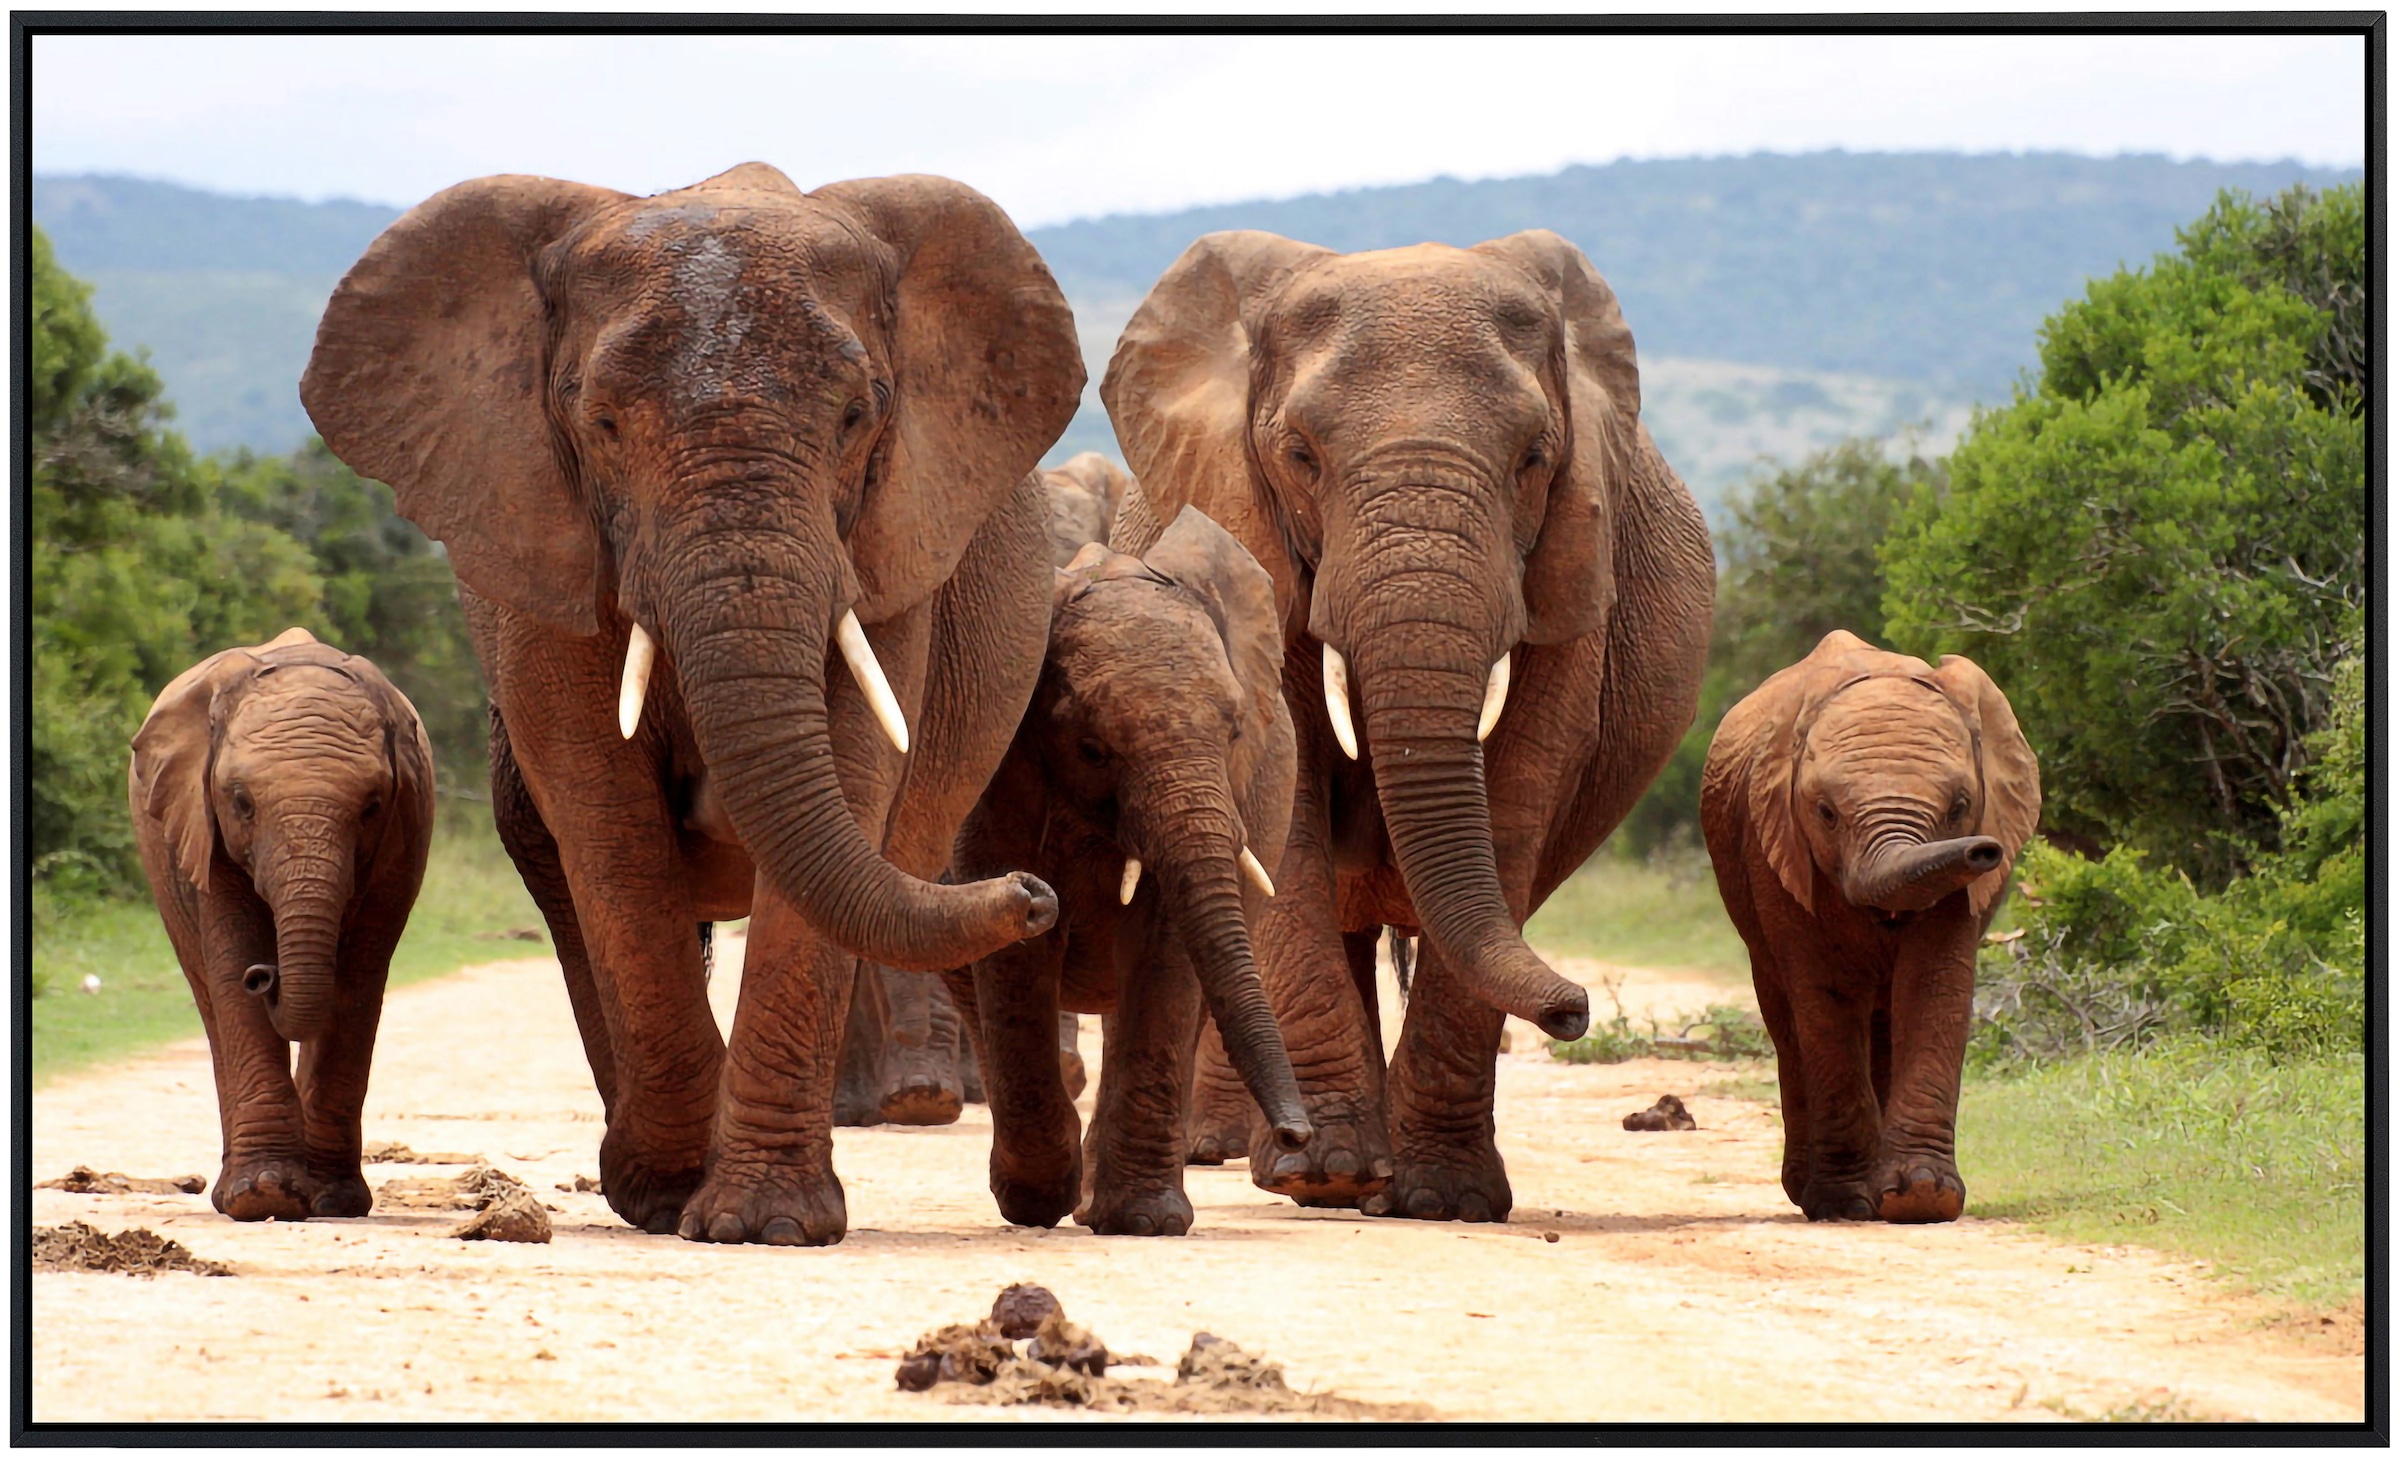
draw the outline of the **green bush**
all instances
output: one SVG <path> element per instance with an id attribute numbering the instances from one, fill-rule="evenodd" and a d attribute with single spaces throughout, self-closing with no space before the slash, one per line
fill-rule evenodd
<path id="1" fill-rule="evenodd" d="M 2008 407 L 1979 415 L 1951 458 L 1946 486 L 1921 496 L 1885 545 L 1887 630 L 1897 646 L 1923 654 L 1965 652 L 2002 683 L 2042 762 L 2046 826 L 2092 844 L 2137 846 L 2219 888 L 2275 844 L 2307 736 L 2327 722 L 2338 661 L 2362 645 L 2355 627 L 2364 589 L 2365 461 L 2359 303 L 2364 264 L 2363 205 L 2355 187 L 2296 192 L 2261 206 L 2232 193 L 2181 236 L 2182 252 L 2100 281 L 2043 327 L 2041 376 Z"/>

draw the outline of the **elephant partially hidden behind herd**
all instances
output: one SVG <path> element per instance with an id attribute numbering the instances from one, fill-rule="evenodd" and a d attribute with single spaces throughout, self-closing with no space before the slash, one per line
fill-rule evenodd
<path id="1" fill-rule="evenodd" d="M 930 176 L 798 187 L 756 163 L 654 198 L 520 175 L 454 186 L 394 222 L 349 271 L 328 305 L 300 393 L 328 445 L 447 548 L 492 701 L 491 792 L 499 833 L 550 927 L 606 1116 L 602 1186 L 624 1220 L 701 1241 L 830 1244 L 847 1221 L 831 1158 L 835 1123 L 956 1116 L 961 1025 L 994 1120 L 991 1187 L 1007 1220 L 1139 1235 L 1188 1231 L 1184 1164 L 1246 1150 L 1254 1183 L 1300 1202 L 1424 1219 L 1505 1220 L 1512 1200 L 1492 1129 L 1496 1052 L 1509 1014 L 1568 1040 L 1587 1027 L 1587 997 L 1524 944 L 1523 923 L 1628 812 L 1694 717 L 1715 573 L 1703 519 L 1643 427 L 1633 343 L 1614 296 L 1583 254 L 1552 233 L 1344 255 L 1255 231 L 1201 237 L 1132 316 L 1100 390 L 1133 475 L 1090 456 L 1044 478 L 1032 468 L 1069 422 L 1085 382 L 1069 307 L 1034 249 L 989 199 Z M 1965 1201 L 1951 1143 L 1976 944 L 2040 810 L 2036 767 L 1998 688 L 1962 658 L 1928 666 L 1837 633 L 1730 713 L 1707 762 L 1702 813 L 1727 908 L 1750 950 L 1785 1092 L 1785 1188 L 1811 1218 L 1953 1219 Z M 134 742 L 130 798 L 146 868 L 211 1037 L 225 1145 L 215 1204 L 237 1220 L 365 1214 L 359 1117 L 387 962 L 424 871 L 432 769 L 413 710 L 373 669 L 300 633 L 216 655 L 170 684 Z M 1415 982 L 1389 1069 L 1378 1033 L 1374 948 L 1387 927 L 1421 939 Z M 710 1015 L 700 924 L 750 918 L 731 1039 Z M 1106 1014 L 1095 1125 L 1080 1130 L 1061 1012 Z"/>

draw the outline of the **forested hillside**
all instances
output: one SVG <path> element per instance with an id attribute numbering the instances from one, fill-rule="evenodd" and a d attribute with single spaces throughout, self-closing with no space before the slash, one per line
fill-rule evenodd
<path id="1" fill-rule="evenodd" d="M 1787 460 L 1842 439 L 1922 422 L 1936 450 L 1957 434 L 1971 402 L 2001 402 L 2018 372 L 2035 364 L 2031 341 L 2042 316 L 2088 281 L 2173 247 L 2175 225 L 2203 213 L 2223 186 L 2270 196 L 2296 180 L 2320 186 L 2355 175 L 2285 164 L 2178 163 L 2155 157 L 2096 159 L 2061 155 L 1835 154 L 1612 163 L 1529 178 L 1420 184 L 1081 222 L 1031 231 L 1077 308 L 1095 386 L 1123 321 L 1153 280 L 1196 235 L 1220 228 L 1263 228 L 1347 250 L 1434 240 L 1465 244 L 1528 227 L 1552 227 L 1585 248 L 1619 291 L 1644 353 L 1647 413 L 1664 449 L 1708 503 L 1767 455 Z M 33 208 L 65 267 L 94 284 L 94 309 L 121 346 L 148 348 L 194 447 L 288 451 L 309 432 L 295 390 L 322 303 L 341 272 L 398 210 L 370 204 L 238 199 L 123 178 L 36 177 Z M 1094 394 L 1058 452 L 1115 446 Z"/>

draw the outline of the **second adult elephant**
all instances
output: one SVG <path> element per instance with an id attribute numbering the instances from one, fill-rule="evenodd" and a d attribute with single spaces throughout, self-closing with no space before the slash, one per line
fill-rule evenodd
<path id="1" fill-rule="evenodd" d="M 962 185 L 926 176 L 843 182 L 805 193 L 774 168 L 750 163 L 690 188 L 646 198 L 540 177 L 490 177 L 441 192 L 395 222 L 351 269 L 326 309 L 301 396 L 330 447 L 362 474 L 392 483 L 402 511 L 447 545 L 494 706 L 494 797 L 501 833 L 552 929 L 608 1121 L 600 1156 L 607 1199 L 632 1224 L 704 1240 L 827 1244 L 845 1233 L 845 1205 L 830 1163 L 834 1073 L 857 960 L 938 972 L 1045 930 L 1056 915 L 1051 889 L 1021 873 L 958 886 L 932 883 L 1032 691 L 1043 649 L 1049 574 L 1036 461 L 1073 412 L 1083 377 L 1067 303 L 1031 247 L 994 203 Z M 695 922 L 752 917 L 739 1003 L 729 1047 L 709 1014 Z"/>
<path id="2" fill-rule="evenodd" d="M 1260 920 L 1257 952 L 1318 1137 L 1304 1150 L 1280 1150 L 1252 1131 L 1252 1180 L 1303 1201 L 1420 1218 L 1505 1219 L 1512 1199 L 1493 1135 L 1494 1059 L 1507 1013 L 1569 1039 L 1587 1025 L 1587 997 L 1526 947 L 1519 928 L 1630 809 L 1692 721 L 1706 648 L 1714 564 L 1701 514 L 1642 428 L 1633 342 L 1613 294 L 1579 250 L 1540 230 L 1463 249 L 1432 245 L 1347 256 L 1262 232 L 1218 233 L 1199 240 L 1159 280 L 1124 332 L 1101 392 L 1141 490 L 1128 493 L 1111 545 L 1132 553 L 1187 503 L 1225 525 L 1272 574 L 1285 635 L 1284 688 L 1299 734 L 1298 792 L 1275 898 Z M 1422 950 L 1387 1096 L 1375 1005 L 1374 947 L 1384 926 L 1422 935 Z"/>

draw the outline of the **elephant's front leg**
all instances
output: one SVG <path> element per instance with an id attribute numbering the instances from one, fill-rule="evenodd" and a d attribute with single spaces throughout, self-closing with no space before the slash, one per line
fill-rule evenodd
<path id="1" fill-rule="evenodd" d="M 1212 1166 L 1225 1164 L 1231 1158 L 1246 1157 L 1255 1138 L 1260 1137 L 1258 1108 L 1233 1066 L 1213 1018 L 1203 1010 L 1187 1123 L 1190 1130 L 1189 1163 Z"/>
<path id="2" fill-rule="evenodd" d="M 1060 973 L 1063 949 L 1057 934 L 1017 944 L 979 962 L 973 972 L 973 1001 L 981 1026 L 979 1053 L 994 1130 L 989 1182 L 1002 1216 L 1012 1224 L 1050 1228 L 1074 1210 L 1082 1181 L 1079 1116 L 1066 1091 L 1057 1054 Z"/>
<path id="3" fill-rule="evenodd" d="M 838 1124 L 946 1125 L 956 1121 L 964 1102 L 964 1082 L 960 1063 L 958 1015 L 934 977 L 864 963 L 859 970 L 845 1042 L 842 1097 L 836 1114 Z M 880 1002 L 881 1016 L 861 1013 Z"/>
<path id="4" fill-rule="evenodd" d="M 1809 1220 L 1874 1219 L 1877 1212 L 1872 1186 L 1881 1121 L 1871 1082 L 1869 1036 L 1875 998 L 1873 987 L 1822 953 L 1794 947 L 1786 955 L 1787 986 L 1802 1053 L 1811 1166 L 1798 1203 Z"/>
<path id="5" fill-rule="evenodd" d="M 308 1171 L 316 1186 L 311 1213 L 329 1217 L 360 1217 L 369 1213 L 373 1201 L 362 1170 L 362 1115 L 394 938 L 382 934 L 355 948 L 346 944 L 334 1020 L 323 1036 L 303 1046 L 298 1061 L 298 1090 L 304 1117 Z"/>
<path id="6" fill-rule="evenodd" d="M 1962 893 L 1923 915 L 1907 932 L 1894 972 L 1890 1026 L 1891 1097 L 1885 1106 L 1872 1189 L 1880 1216 L 1890 1222 L 1918 1223 L 1956 1220 L 1964 1211 L 1966 1189 L 1955 1159 L 1955 1130 L 1960 1077 L 1972 1012 L 1976 950 L 1982 926 L 1965 908 L 1967 897 Z"/>
<path id="7" fill-rule="evenodd" d="M 857 959 L 821 938 L 762 874 L 756 885 L 733 1030 L 723 1065 L 705 1180 L 684 1204 L 678 1229 L 686 1240 L 828 1246 L 846 1234 L 846 1201 L 832 1164 L 834 1082 Z"/>
<path id="8" fill-rule="evenodd" d="M 1178 943 L 1162 937 L 1156 953 L 1120 990 L 1116 1012 L 1105 1020 L 1101 1075 L 1095 1116 L 1086 1149 L 1087 1191 L 1076 1221 L 1103 1235 L 1183 1235 L 1191 1228 L 1193 1213 L 1182 1182 L 1188 1139 L 1185 1112 L 1203 1000 L 1196 972 Z"/>
<path id="9" fill-rule="evenodd" d="M 1505 1016 L 1470 994 L 1440 948 L 1429 939 L 1422 942 L 1391 1078 L 1392 1122 L 1397 1171 L 1389 1186 L 1360 1207 L 1368 1214 L 1439 1220 L 1506 1221 L 1514 1201 L 1494 1136 L 1495 1063 Z"/>
<path id="10" fill-rule="evenodd" d="M 1395 1169 L 1385 1125 L 1383 1048 L 1379 1031 L 1369 1019 L 1341 932 L 1323 780 L 1303 769 L 1286 850 L 1275 876 L 1279 893 L 1266 903 L 1253 928 L 1256 962 L 1285 1040 L 1314 1137 L 1303 1150 L 1281 1149 L 1262 1117 L 1251 1122 L 1250 1167 L 1253 1184 L 1307 1206 L 1353 1208 L 1384 1185 Z M 1303 728 L 1299 734 L 1304 764 L 1328 733 Z"/>
<path id="11" fill-rule="evenodd" d="M 212 890 L 201 897 L 200 927 L 205 963 L 197 974 L 187 967 L 196 995 L 205 999 L 223 1139 L 221 1170 L 210 1192 L 214 1208 L 238 1221 L 306 1219 L 317 1188 L 309 1176 L 303 1110 L 291 1073 L 291 1047 L 273 1028 L 263 1001 L 242 989 L 247 967 L 275 962 L 275 940 L 270 912 L 233 868 L 219 861 Z"/>

